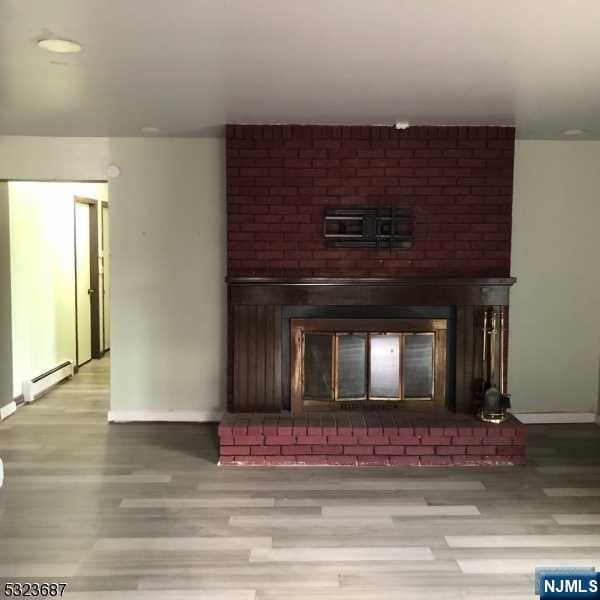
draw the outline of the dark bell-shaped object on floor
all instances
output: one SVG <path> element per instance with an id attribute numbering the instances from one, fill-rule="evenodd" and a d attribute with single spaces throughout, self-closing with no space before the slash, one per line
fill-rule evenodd
<path id="1" fill-rule="evenodd" d="M 479 411 L 478 416 L 482 421 L 486 422 L 499 424 L 507 420 L 508 416 L 508 409 L 511 405 L 510 395 L 501 393 L 498 389 L 492 386 L 487 389 L 483 395 L 483 401 L 481 409 Z"/>

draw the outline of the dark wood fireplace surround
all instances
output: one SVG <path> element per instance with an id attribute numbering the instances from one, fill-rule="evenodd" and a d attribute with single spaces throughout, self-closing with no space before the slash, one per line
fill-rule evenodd
<path id="1" fill-rule="evenodd" d="M 220 425 L 221 464 L 232 464 L 441 465 L 517 464 L 524 460 L 524 428 L 513 419 L 500 426 L 482 424 L 474 418 L 483 373 L 481 314 L 486 307 L 504 308 L 507 316 L 512 278 L 366 279 L 316 278 L 292 279 L 262 278 L 229 278 L 229 412 Z M 448 322 L 448 366 L 446 384 L 448 390 L 446 410 L 416 412 L 409 406 L 405 409 L 292 414 L 290 400 L 290 323 L 293 318 L 329 317 L 333 315 L 390 319 L 398 316 L 418 318 L 445 318 Z"/>
<path id="2" fill-rule="evenodd" d="M 481 335 L 479 314 L 483 307 L 508 307 L 510 286 L 516 281 L 512 278 L 440 279 L 332 279 L 230 278 L 228 282 L 229 294 L 229 331 L 230 349 L 229 408 L 232 412 L 277 413 L 290 410 L 289 330 L 291 317 L 318 318 L 337 316 L 389 319 L 396 317 L 447 318 L 450 322 L 449 361 L 452 370 L 448 374 L 448 410 L 472 414 L 477 408 L 476 392 L 482 373 Z"/>

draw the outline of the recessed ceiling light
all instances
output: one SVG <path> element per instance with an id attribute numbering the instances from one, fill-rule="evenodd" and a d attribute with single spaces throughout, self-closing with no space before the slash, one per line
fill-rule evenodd
<path id="1" fill-rule="evenodd" d="M 410 123 L 408 122 L 403 121 L 399 121 L 395 123 L 395 128 L 401 130 L 402 130 L 406 129 L 410 127 Z"/>
<path id="2" fill-rule="evenodd" d="M 156 127 L 150 126 L 145 126 L 140 129 L 141 133 L 150 134 L 160 133 L 160 129 Z"/>
<path id="3" fill-rule="evenodd" d="M 49 38 L 40 40 L 37 43 L 39 47 L 50 52 L 63 54 L 72 53 L 77 53 L 82 50 L 82 46 L 76 42 L 58 38 Z"/>
<path id="4" fill-rule="evenodd" d="M 576 128 L 571 128 L 573 129 L 569 129 L 562 131 L 563 135 L 568 136 L 577 136 L 581 135 L 585 133 L 585 130 L 580 129 Z"/>

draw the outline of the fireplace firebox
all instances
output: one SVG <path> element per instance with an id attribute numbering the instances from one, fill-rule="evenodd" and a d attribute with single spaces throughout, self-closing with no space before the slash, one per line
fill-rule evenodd
<path id="1" fill-rule="evenodd" d="M 446 339 L 447 321 L 442 319 L 291 319 L 291 407 L 294 415 L 313 410 L 357 409 L 387 406 L 400 407 L 407 403 L 423 408 L 446 408 Z"/>

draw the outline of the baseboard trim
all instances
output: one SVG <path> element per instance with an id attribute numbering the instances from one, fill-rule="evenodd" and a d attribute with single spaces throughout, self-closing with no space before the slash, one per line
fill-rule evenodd
<path id="1" fill-rule="evenodd" d="M 108 422 L 113 423 L 142 422 L 197 422 L 201 423 L 208 422 L 220 422 L 224 411 L 207 411 L 185 410 L 112 410 L 108 412 Z"/>
<path id="2" fill-rule="evenodd" d="M 541 424 L 580 423 L 598 423 L 596 413 L 590 412 L 538 412 L 523 413 L 518 412 L 513 414 L 520 422 L 527 424 Z"/>
<path id="3" fill-rule="evenodd" d="M 4 406 L 0 408 L 0 422 L 15 413 L 17 409 L 17 403 L 13 400 Z"/>

